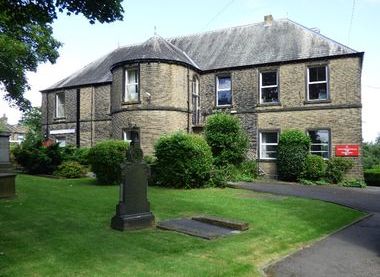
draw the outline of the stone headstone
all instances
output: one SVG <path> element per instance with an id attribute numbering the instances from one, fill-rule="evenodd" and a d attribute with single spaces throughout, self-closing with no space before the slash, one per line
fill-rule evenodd
<path id="1" fill-rule="evenodd" d="M 154 224 L 154 216 L 150 210 L 150 205 L 147 199 L 147 192 L 149 168 L 147 164 L 143 160 L 143 154 L 139 144 L 131 143 L 127 153 L 127 161 L 122 166 L 122 175 L 123 180 L 120 186 L 120 200 L 116 207 L 116 213 L 111 222 L 111 226 L 112 228 L 120 231 L 150 227 Z"/>
<path id="2" fill-rule="evenodd" d="M 12 164 L 11 166 L 10 160 L 9 139 L 10 133 L 6 132 L 0 132 L 0 198 L 6 198 L 15 196 L 15 179 L 16 175 L 13 171 Z"/>

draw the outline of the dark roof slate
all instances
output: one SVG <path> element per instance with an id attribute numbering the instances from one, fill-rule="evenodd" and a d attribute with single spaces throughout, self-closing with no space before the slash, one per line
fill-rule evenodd
<path id="1" fill-rule="evenodd" d="M 204 71 L 243 66 L 255 65 L 341 55 L 353 54 L 358 52 L 288 19 L 274 20 L 268 27 L 264 22 L 214 31 L 166 39 L 155 36 L 143 43 L 119 48 L 95 61 L 68 77 L 45 90 L 50 90 L 92 84 L 98 84 L 112 81 L 111 67 L 116 64 L 145 60 L 159 60 L 179 62 Z"/>

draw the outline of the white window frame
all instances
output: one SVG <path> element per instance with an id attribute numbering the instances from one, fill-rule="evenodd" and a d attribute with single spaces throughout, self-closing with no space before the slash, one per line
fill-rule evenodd
<path id="1" fill-rule="evenodd" d="M 279 131 L 273 130 L 263 130 L 259 132 L 259 159 L 262 160 L 276 160 L 276 158 L 273 158 L 263 157 L 263 146 L 270 146 L 270 145 L 274 146 L 278 146 L 279 140 Z M 263 133 L 276 133 L 277 135 L 277 143 L 263 143 L 262 137 Z M 278 151 L 276 151 L 265 151 L 267 152 L 274 153 Z"/>
<path id="2" fill-rule="evenodd" d="M 124 73 L 124 80 L 125 78 L 124 89 L 123 102 L 126 103 L 138 103 L 140 99 L 139 76 L 139 72 L 138 67 L 131 67 L 129 68 L 125 68 Z M 132 87 L 130 86 L 134 86 L 137 94 L 137 100 L 128 100 L 129 87 Z M 136 81 L 132 83 L 129 83 L 129 79 L 128 76 L 130 71 L 135 71 L 136 77 Z"/>
<path id="3" fill-rule="evenodd" d="M 261 72 L 260 73 L 259 83 L 260 87 L 260 96 L 259 94 L 260 100 L 260 104 L 277 103 L 279 103 L 279 96 L 278 79 L 278 70 L 270 70 Z M 262 89 L 269 88 L 273 88 L 276 87 L 277 89 L 277 93 L 278 97 L 276 102 L 264 102 L 262 99 Z M 262 83 L 262 74 L 269 73 L 273 73 L 271 72 L 276 72 L 276 85 L 271 85 L 263 86 Z"/>
<path id="4" fill-rule="evenodd" d="M 193 117 L 194 115 L 193 121 L 193 125 L 197 125 L 200 124 L 201 116 L 200 110 L 201 112 L 200 104 L 201 98 L 200 100 L 200 95 L 199 91 L 200 89 L 200 85 L 199 78 L 196 76 L 194 76 L 192 84 L 192 96 L 193 100 L 192 103 L 193 105 L 194 103 L 195 100 L 195 107 L 193 106 Z"/>
<path id="5" fill-rule="evenodd" d="M 219 75 L 221 76 L 216 76 L 216 106 L 219 107 L 231 107 L 232 105 L 232 79 L 231 75 Z M 219 101 L 219 92 L 222 91 L 230 91 L 231 93 L 231 104 L 219 105 L 218 99 Z M 229 89 L 219 89 L 219 78 L 228 78 L 230 79 L 230 83 L 231 85 Z"/>
<path id="6" fill-rule="evenodd" d="M 55 95 L 55 106 L 56 104 L 55 110 L 55 114 L 56 118 L 64 118 L 65 116 L 65 93 L 63 92 L 57 92 Z M 59 107 L 61 107 L 62 114 L 59 113 Z M 60 96 L 62 96 L 64 101 L 60 101 Z"/>
<path id="7" fill-rule="evenodd" d="M 326 65 L 321 65 L 317 66 L 309 66 L 307 69 L 307 101 L 327 101 L 330 99 L 329 90 L 329 78 L 328 74 L 329 74 L 328 66 Z M 312 85 L 313 84 L 326 84 L 326 99 L 310 99 L 310 85 Z M 317 68 L 319 67 L 323 67 L 325 68 L 325 72 L 326 80 L 322 81 L 310 81 L 310 69 L 313 68 Z"/>
<path id="8" fill-rule="evenodd" d="M 327 131 L 328 137 L 328 143 L 316 143 L 311 142 L 310 147 L 310 154 L 313 154 L 318 155 L 314 153 L 322 153 L 327 152 L 327 158 L 321 156 L 323 159 L 328 160 L 331 156 L 329 155 L 331 155 L 330 151 L 331 147 L 331 136 L 330 131 L 329 129 L 325 129 L 321 128 L 322 129 L 311 129 L 307 130 L 307 133 L 310 138 L 310 132 L 325 131 Z M 318 145 L 322 146 L 325 145 L 327 144 L 327 151 L 312 151 L 312 146 L 314 145 L 318 146 Z"/>

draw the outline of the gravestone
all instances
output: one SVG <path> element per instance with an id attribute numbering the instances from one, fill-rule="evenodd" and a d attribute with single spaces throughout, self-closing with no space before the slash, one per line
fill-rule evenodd
<path id="1" fill-rule="evenodd" d="M 127 161 L 122 166 L 122 182 L 120 186 L 120 197 L 119 202 L 116 207 L 116 213 L 114 217 L 112 217 L 111 224 L 112 228 L 120 231 L 138 229 L 150 227 L 154 224 L 154 216 L 150 210 L 150 205 L 147 199 L 147 191 L 149 168 L 147 164 L 143 160 L 143 154 L 138 142 L 132 142 L 127 152 Z"/>
<path id="2" fill-rule="evenodd" d="M 9 139 L 10 133 L 6 132 L 0 132 L 0 198 L 6 198 L 15 196 L 15 179 L 16 175 L 13 171 L 12 164 L 11 166 L 10 160 Z"/>

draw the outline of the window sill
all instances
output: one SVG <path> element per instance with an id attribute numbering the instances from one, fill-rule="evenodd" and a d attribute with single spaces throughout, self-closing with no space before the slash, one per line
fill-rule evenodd
<path id="1" fill-rule="evenodd" d="M 258 107 L 265 106 L 263 107 L 272 106 L 280 106 L 282 105 L 281 102 L 269 102 L 265 103 L 258 103 L 257 105 Z"/>
<path id="2" fill-rule="evenodd" d="M 121 105 L 132 105 L 141 104 L 141 101 L 137 101 L 133 102 L 122 102 Z"/>
<path id="3" fill-rule="evenodd" d="M 53 120 L 56 121 L 65 121 L 66 119 L 66 117 L 54 117 Z"/>
<path id="4" fill-rule="evenodd" d="M 260 158 L 256 160 L 259 162 L 273 162 L 273 163 L 277 161 L 277 159 L 264 159 Z"/>
<path id="5" fill-rule="evenodd" d="M 219 109 L 232 108 L 233 107 L 232 103 L 231 105 L 223 105 L 217 106 L 219 105 L 215 106 L 215 109 Z"/>
<path id="6" fill-rule="evenodd" d="M 304 101 L 304 104 L 327 104 L 332 102 L 331 99 L 327 99 L 325 100 L 308 100 Z"/>

